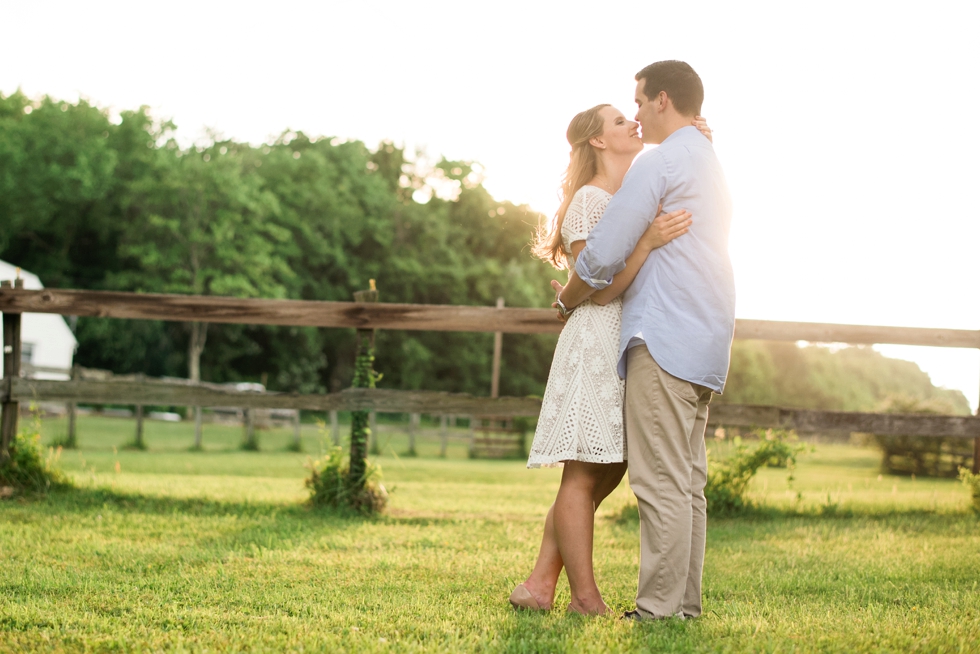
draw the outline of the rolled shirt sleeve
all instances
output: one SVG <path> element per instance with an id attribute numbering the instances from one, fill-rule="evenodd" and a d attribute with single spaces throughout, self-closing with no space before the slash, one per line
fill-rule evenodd
<path id="1" fill-rule="evenodd" d="M 664 159 L 655 149 L 642 155 L 636 160 L 624 179 L 622 187 L 611 199 L 603 217 L 589 235 L 584 248 L 577 259 L 575 269 L 579 277 L 588 285 L 599 291 L 611 283 L 614 276 L 625 268 L 627 259 L 632 253 L 640 238 L 655 218 L 667 186 L 667 172 Z"/>

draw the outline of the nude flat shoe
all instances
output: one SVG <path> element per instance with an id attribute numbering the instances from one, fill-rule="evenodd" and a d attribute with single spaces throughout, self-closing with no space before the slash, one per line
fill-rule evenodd
<path id="1" fill-rule="evenodd" d="M 538 611 L 542 609 L 529 590 L 522 583 L 517 586 L 509 597 L 509 601 L 514 608 L 518 610 L 522 609 Z"/>

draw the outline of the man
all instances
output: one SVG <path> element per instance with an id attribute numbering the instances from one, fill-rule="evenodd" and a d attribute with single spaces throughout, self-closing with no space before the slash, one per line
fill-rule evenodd
<path id="1" fill-rule="evenodd" d="M 589 237 L 566 287 L 554 283 L 560 312 L 567 312 L 609 284 L 663 204 L 663 211 L 685 208 L 694 214 L 689 233 L 653 251 L 624 296 L 619 371 L 626 380 L 625 408 L 630 485 L 638 500 L 641 524 L 641 554 L 636 610 L 625 613 L 624 618 L 639 619 L 700 616 L 706 517 L 705 487 L 707 468 L 704 436 L 711 393 L 724 391 L 734 327 L 735 291 L 728 249 L 731 204 L 724 176 L 711 144 L 691 122 L 701 111 L 703 88 L 700 78 L 686 62 L 662 60 L 637 73 L 636 99 L 643 142 L 660 146 L 639 156 Z"/>

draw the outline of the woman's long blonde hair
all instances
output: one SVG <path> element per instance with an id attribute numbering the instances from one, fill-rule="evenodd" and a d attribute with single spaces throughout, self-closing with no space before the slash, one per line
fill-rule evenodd
<path id="1" fill-rule="evenodd" d="M 599 112 L 610 104 L 600 104 L 576 115 L 570 123 L 565 136 L 571 146 L 569 165 L 563 175 L 559 196 L 561 203 L 554 217 L 545 225 L 539 226 L 538 232 L 532 247 L 532 254 L 552 264 L 555 268 L 563 269 L 567 268 L 569 252 L 565 251 L 562 241 L 561 231 L 566 212 L 576 192 L 594 178 L 598 171 L 598 154 L 588 141 L 603 134 L 604 121 Z"/>

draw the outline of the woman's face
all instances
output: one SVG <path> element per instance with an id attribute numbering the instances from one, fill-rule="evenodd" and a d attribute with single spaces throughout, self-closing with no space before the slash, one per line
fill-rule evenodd
<path id="1" fill-rule="evenodd" d="M 629 120 L 618 110 L 611 106 L 606 106 L 599 111 L 604 120 L 604 126 L 602 135 L 593 140 L 593 144 L 601 143 L 610 154 L 636 156 L 643 148 L 643 143 L 638 132 L 638 123 Z"/>

